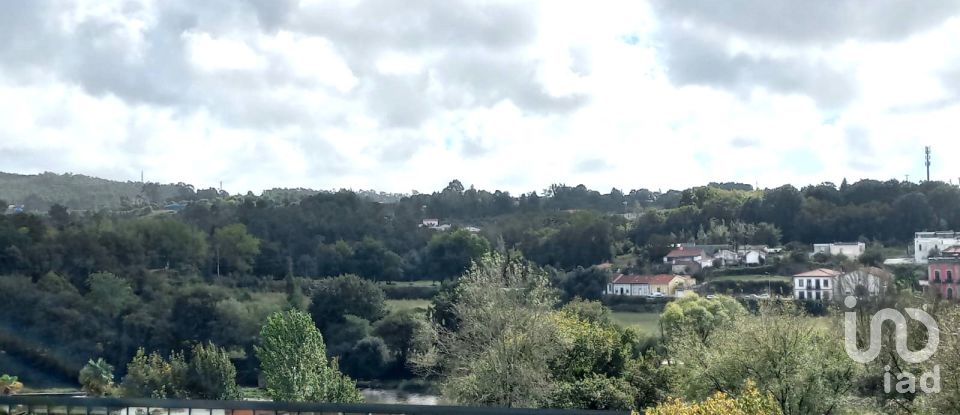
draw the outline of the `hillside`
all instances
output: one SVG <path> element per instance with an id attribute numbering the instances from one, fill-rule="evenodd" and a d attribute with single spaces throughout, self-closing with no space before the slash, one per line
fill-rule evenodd
<path id="1" fill-rule="evenodd" d="M 47 172 L 37 175 L 26 175 L 7 173 L 0 173 L 0 199 L 11 204 L 23 204 L 28 211 L 45 211 L 51 204 L 58 203 L 74 210 L 103 209 L 118 208 L 134 202 L 139 198 L 143 198 L 144 185 L 138 182 L 122 182 L 69 173 L 59 174 Z M 160 202 L 177 195 L 184 186 L 170 185 L 148 184 L 148 192 Z"/>

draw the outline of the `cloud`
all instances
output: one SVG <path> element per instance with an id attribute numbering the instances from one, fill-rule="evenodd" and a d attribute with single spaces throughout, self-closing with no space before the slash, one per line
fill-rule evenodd
<path id="1" fill-rule="evenodd" d="M 928 30 L 942 23 L 960 11 L 960 1 L 919 0 L 906 2 L 894 0 L 815 0 L 800 2 L 785 0 L 756 1 L 738 0 L 723 2 L 704 2 L 692 0 L 652 0 L 653 7 L 662 18 L 673 22 L 684 21 L 696 27 L 789 44 L 830 44 L 851 39 L 891 41 L 902 39 L 914 33 Z"/>
<path id="2" fill-rule="evenodd" d="M 960 151 L 948 134 L 960 112 L 960 54 L 950 49 L 960 35 L 957 2 L 910 2 L 853 0 L 804 2 L 738 0 L 721 4 L 665 0 L 602 4 L 521 1 L 251 0 L 89 2 L 40 0 L 8 3 L 0 19 L 0 159 L 5 169 L 23 172 L 70 171 L 124 180 L 138 177 L 142 168 L 152 180 L 215 186 L 221 179 L 231 191 L 287 186 L 375 188 L 396 191 L 441 189 L 451 177 L 485 188 L 530 191 L 558 182 L 581 183 L 595 188 L 684 187 L 711 181 L 762 181 L 762 186 L 814 183 L 866 175 L 917 176 L 913 147 L 936 142 L 938 155 Z M 945 177 L 958 176 L 950 163 L 941 163 Z"/>

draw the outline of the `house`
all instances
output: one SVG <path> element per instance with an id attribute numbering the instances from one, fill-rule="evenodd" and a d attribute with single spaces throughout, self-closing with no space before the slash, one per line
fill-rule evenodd
<path id="1" fill-rule="evenodd" d="M 682 296 L 692 287 L 696 284 L 696 280 L 690 277 L 670 274 L 650 275 L 627 275 L 621 274 L 614 277 L 609 284 L 605 294 L 635 296 L 648 296 L 657 293 L 661 293 L 666 296 Z"/>
<path id="2" fill-rule="evenodd" d="M 664 258 L 664 263 L 676 266 L 684 266 L 688 267 L 695 263 L 697 270 L 713 266 L 713 258 L 709 255 L 701 248 L 689 248 L 681 246 L 670 251 Z"/>
<path id="3" fill-rule="evenodd" d="M 861 242 L 834 242 L 830 243 L 814 244 L 813 255 L 820 253 L 834 256 L 839 255 L 843 255 L 849 259 L 854 260 L 858 258 L 865 250 L 865 243 Z"/>
<path id="4" fill-rule="evenodd" d="M 927 284 L 928 290 L 932 291 L 935 295 L 948 299 L 953 300 L 958 297 L 958 279 L 960 279 L 960 244 L 943 249 L 940 255 L 933 257 L 924 258 L 927 262 Z"/>
<path id="5" fill-rule="evenodd" d="M 713 254 L 714 258 L 720 260 L 720 266 L 731 266 L 738 265 L 740 261 L 739 256 L 736 252 L 728 249 L 720 249 Z"/>
<path id="6" fill-rule="evenodd" d="M 794 298 L 801 300 L 832 300 L 834 287 L 836 283 L 835 279 L 843 273 L 824 268 L 817 269 L 797 274 L 793 276 L 793 284 Z"/>
<path id="7" fill-rule="evenodd" d="M 879 268 L 873 267 L 865 267 L 854 271 L 846 273 L 838 277 L 835 286 L 835 295 L 839 298 L 853 295 L 860 298 L 869 297 L 880 297 L 884 295 L 889 288 L 893 285 L 894 279 L 892 274 Z"/>
<path id="8" fill-rule="evenodd" d="M 914 262 L 918 264 L 926 264 L 931 252 L 942 251 L 953 246 L 960 245 L 960 232 L 948 231 L 939 231 L 935 232 L 916 232 L 914 242 Z"/>
<path id="9" fill-rule="evenodd" d="M 750 266 L 755 266 L 764 264 L 766 260 L 766 253 L 762 251 L 758 250 L 747 250 L 742 256 L 742 260 L 743 264 Z"/>
<path id="10" fill-rule="evenodd" d="M 439 219 L 431 218 L 429 219 L 423 219 L 421 225 L 419 226 L 424 227 L 434 228 L 438 226 L 440 222 Z"/>

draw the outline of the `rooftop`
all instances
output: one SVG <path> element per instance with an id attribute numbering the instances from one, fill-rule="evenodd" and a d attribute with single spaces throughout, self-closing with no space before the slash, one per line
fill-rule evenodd
<path id="1" fill-rule="evenodd" d="M 669 274 L 649 275 L 626 275 L 622 274 L 615 277 L 613 281 L 614 284 L 658 284 L 658 285 L 671 283 L 670 282 L 677 276 Z"/>
<path id="2" fill-rule="evenodd" d="M 794 277 L 833 277 L 838 276 L 842 274 L 841 272 L 826 268 L 820 268 L 794 275 Z"/>

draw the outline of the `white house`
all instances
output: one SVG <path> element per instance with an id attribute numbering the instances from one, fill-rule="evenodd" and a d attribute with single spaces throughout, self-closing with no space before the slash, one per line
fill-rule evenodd
<path id="1" fill-rule="evenodd" d="M 675 265 L 682 265 L 691 263 L 695 263 L 702 267 L 713 267 L 713 257 L 707 255 L 703 249 L 699 248 L 688 248 L 681 246 L 669 252 L 664 258 L 664 263 Z"/>
<path id="2" fill-rule="evenodd" d="M 801 273 L 793 276 L 793 290 L 795 299 L 804 300 L 831 300 L 836 283 L 835 279 L 843 273 L 825 268 L 821 268 Z"/>
<path id="3" fill-rule="evenodd" d="M 735 252 L 731 250 L 727 249 L 720 249 L 714 253 L 714 259 L 721 259 L 721 266 L 737 265 L 739 262 L 739 255 Z"/>
<path id="4" fill-rule="evenodd" d="M 865 250 L 865 243 L 861 242 L 836 242 L 832 243 L 814 244 L 814 250 L 813 254 L 821 253 L 834 256 L 839 255 L 843 255 L 849 259 L 853 260 L 858 258 Z"/>
<path id="5" fill-rule="evenodd" d="M 749 250 L 743 254 L 743 263 L 746 265 L 760 265 L 764 263 L 766 259 L 766 255 L 763 251 L 757 250 Z"/>
<path id="6" fill-rule="evenodd" d="M 923 264 L 927 263 L 927 259 L 931 250 L 935 249 L 941 251 L 955 245 L 960 245 L 960 232 L 948 231 L 939 231 L 937 232 L 916 232 L 914 243 L 914 261 L 918 264 Z"/>
<path id="7" fill-rule="evenodd" d="M 649 280 L 642 276 L 636 275 L 617 275 L 608 285 L 607 294 L 634 296 L 648 296 L 651 292 Z"/>
<path id="8" fill-rule="evenodd" d="M 859 297 L 877 297 L 882 296 L 893 283 L 894 276 L 887 271 L 874 267 L 864 267 L 837 277 L 836 287 L 836 294 L 838 297 L 852 295 Z"/>
<path id="9" fill-rule="evenodd" d="M 421 227 L 431 227 L 429 228 L 437 227 L 440 223 L 439 219 L 431 218 L 429 219 L 423 219 L 421 225 Z"/>

